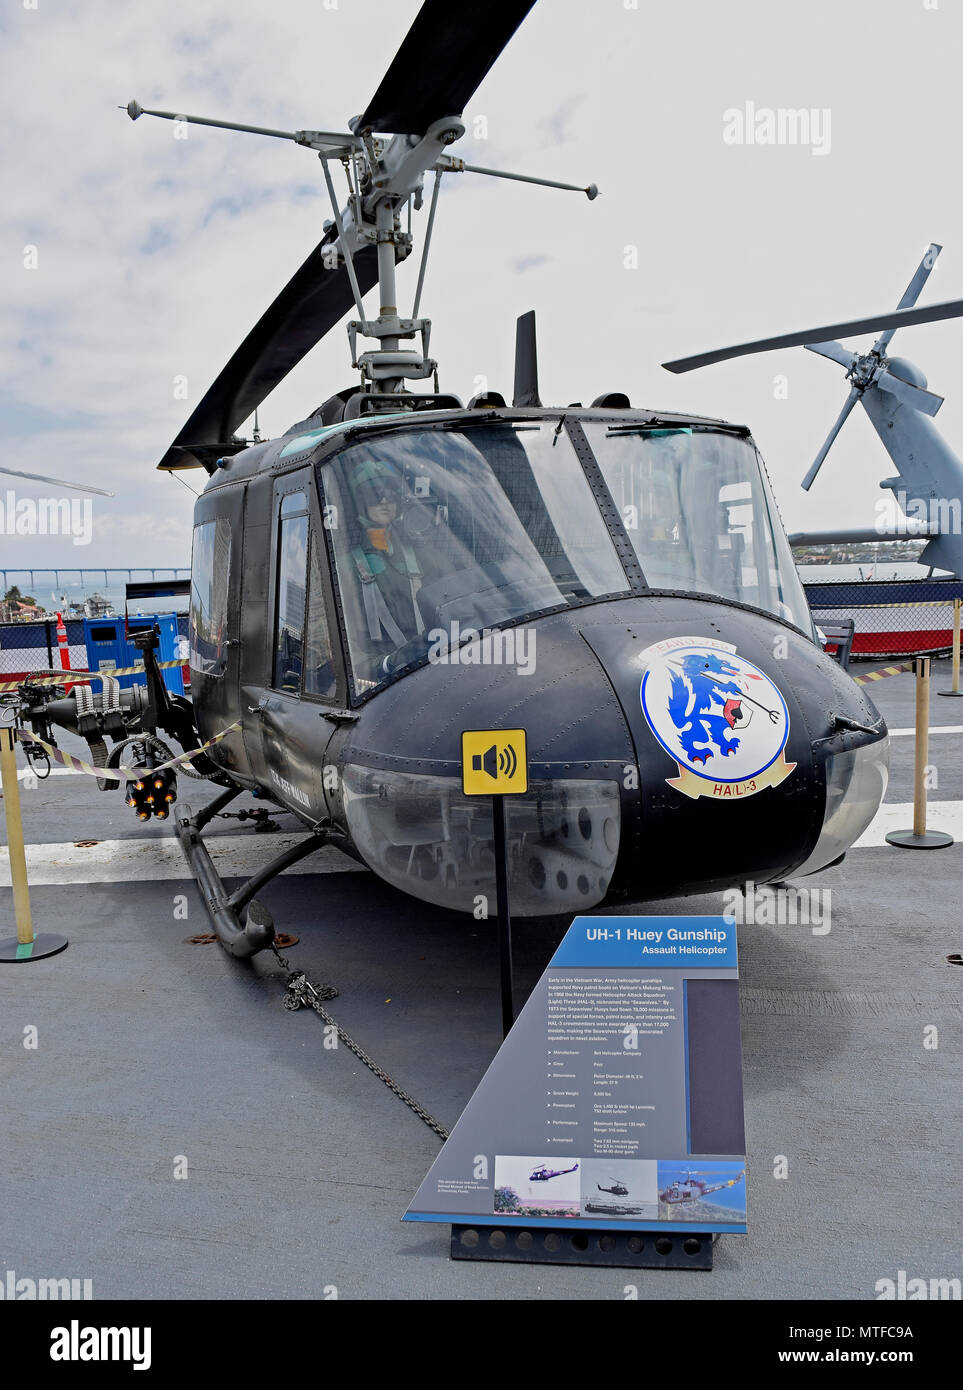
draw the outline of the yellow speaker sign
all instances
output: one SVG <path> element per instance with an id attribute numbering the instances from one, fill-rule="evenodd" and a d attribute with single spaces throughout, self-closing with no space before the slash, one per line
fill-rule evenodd
<path id="1" fill-rule="evenodd" d="M 462 777 L 464 794 L 470 796 L 500 794 L 523 793 L 527 790 L 527 755 L 525 729 L 464 731 L 462 735 Z"/>

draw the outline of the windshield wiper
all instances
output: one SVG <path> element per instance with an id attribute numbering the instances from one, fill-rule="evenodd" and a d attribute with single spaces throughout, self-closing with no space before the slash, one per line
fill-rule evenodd
<path id="1" fill-rule="evenodd" d="M 606 438 L 618 435 L 647 434 L 663 435 L 679 433 L 687 434 L 702 433 L 721 433 L 734 434 L 741 437 L 747 437 L 751 434 L 747 426 L 732 424 L 725 422 L 715 422 L 710 425 L 702 424 L 683 425 L 654 416 L 650 422 L 638 424 L 612 425 L 607 429 Z"/>
<path id="2" fill-rule="evenodd" d="M 690 426 L 671 426 L 666 423 L 651 422 L 646 424 L 618 425 L 608 428 L 606 437 L 626 435 L 646 434 L 658 437 L 677 434 L 683 434 L 692 435 L 694 429 Z"/>

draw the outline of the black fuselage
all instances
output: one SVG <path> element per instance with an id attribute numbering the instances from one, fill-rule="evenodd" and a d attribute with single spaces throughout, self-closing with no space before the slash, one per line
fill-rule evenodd
<path id="1" fill-rule="evenodd" d="M 514 908 L 523 914 L 563 912 L 616 899 L 645 900 L 783 878 L 812 861 L 827 821 L 827 769 L 845 797 L 846 753 L 881 742 L 887 732 L 872 702 L 802 627 L 778 614 L 714 594 L 659 589 L 628 562 L 622 593 L 570 598 L 564 605 L 497 623 L 497 633 L 523 629 L 537 638 L 537 660 L 532 670 L 468 656 L 472 643 L 448 661 L 416 656 L 369 690 L 353 683 L 342 588 L 326 520 L 325 467 L 357 434 L 347 427 L 306 439 L 300 453 L 287 437 L 238 454 L 213 474 L 195 509 L 197 525 L 223 520 L 230 534 L 218 667 L 192 673 L 198 730 L 205 739 L 238 719 L 241 726 L 213 750 L 218 763 L 236 782 L 276 800 L 309 824 L 331 823 L 344 833 L 343 846 L 395 885 L 426 899 L 467 910 L 492 881 L 488 801 L 461 796 L 461 737 L 464 730 L 526 729 L 529 791 L 508 801 Z M 318 547 L 311 602 L 323 602 L 331 648 L 324 695 L 307 693 L 307 676 L 281 689 L 278 671 L 279 539 L 288 494 L 307 497 L 309 545 Z M 723 661 L 709 695 L 699 704 L 707 679 L 672 655 L 682 638 Z M 589 460 L 586 475 L 621 556 L 627 535 L 617 509 Z M 766 761 L 776 718 L 785 720 L 785 737 L 776 766 L 791 769 L 773 780 L 770 766 L 751 777 L 752 740 Z M 489 411 L 491 420 L 560 422 L 562 411 Z M 654 660 L 662 673 L 653 680 L 648 716 L 639 693 Z M 460 410 L 431 421 L 437 430 L 472 414 Z M 582 419 L 610 421 L 613 412 L 568 411 Z M 694 756 L 685 765 L 674 740 L 678 732 Z M 372 425 L 388 437 L 409 425 Z M 647 420 L 645 413 L 625 411 L 617 421 Z"/>

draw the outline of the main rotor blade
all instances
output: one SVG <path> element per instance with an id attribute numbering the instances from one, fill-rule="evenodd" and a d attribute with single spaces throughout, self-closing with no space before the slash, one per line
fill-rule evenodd
<path id="1" fill-rule="evenodd" d="M 350 124 L 357 131 L 368 129 L 399 134 L 423 135 L 434 122 L 448 115 L 458 117 L 536 0 L 490 0 L 483 5 L 455 6 L 448 0 L 426 0 L 364 113 Z"/>
<path id="2" fill-rule="evenodd" d="M 899 527 L 881 528 L 846 528 L 816 532 L 794 532 L 787 537 L 792 547 L 833 544 L 862 543 L 876 543 L 888 539 L 906 540 L 938 535 L 940 531 L 928 522 L 919 519 L 902 517 Z"/>
<path id="3" fill-rule="evenodd" d="M 5 466 L 0 466 L 0 473 L 55 485 L 108 497 L 115 496 L 113 492 L 46 476 L 12 469 Z"/>
<path id="4" fill-rule="evenodd" d="M 939 244 L 931 243 L 923 257 L 921 262 L 897 306 L 897 309 L 907 308 L 915 304 L 942 248 Z M 896 331 L 895 327 L 883 333 L 875 342 L 872 351 L 882 354 Z"/>
<path id="5" fill-rule="evenodd" d="M 944 398 L 899 378 L 893 373 L 884 369 L 875 376 L 874 384 L 893 395 L 902 403 L 922 412 L 931 417 L 936 415 L 942 405 Z"/>
<path id="6" fill-rule="evenodd" d="M 820 343 L 809 343 L 805 344 L 806 349 L 835 361 L 849 370 L 852 366 L 856 358 L 856 354 L 844 348 L 841 344 L 834 342 L 824 342 Z"/>
<path id="7" fill-rule="evenodd" d="M 852 386 L 838 418 L 820 451 L 802 483 L 803 490 L 809 490 L 818 473 L 820 468 L 837 436 L 860 396 L 861 392 Z"/>
<path id="8" fill-rule="evenodd" d="M 238 427 L 319 341 L 355 304 L 346 268 L 326 269 L 323 253 L 338 235 L 333 226 L 311 253 L 229 360 L 157 466 L 162 470 L 202 466 L 206 447 L 230 440 Z M 377 281 L 377 249 L 371 245 L 354 254 L 354 266 L 362 295 Z"/>
<path id="9" fill-rule="evenodd" d="M 945 320 L 963 315 L 963 300 L 953 300 L 933 305 L 896 310 L 866 318 L 823 326 L 749 342 L 663 363 L 664 368 L 674 373 L 682 373 L 722 361 L 747 355 L 852 336 L 889 327 L 895 328 Z"/>

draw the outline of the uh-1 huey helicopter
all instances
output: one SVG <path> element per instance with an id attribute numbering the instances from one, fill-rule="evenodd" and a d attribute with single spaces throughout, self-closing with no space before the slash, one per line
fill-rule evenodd
<path id="1" fill-rule="evenodd" d="M 659 1200 L 668 1205 L 693 1203 L 713 1193 L 736 1186 L 745 1178 L 744 1170 L 734 1177 L 713 1183 L 702 1179 L 711 1178 L 711 1174 L 694 1174 L 689 1169 L 684 1179 L 671 1181 L 666 1187 L 659 1192 Z"/>
<path id="2" fill-rule="evenodd" d="M 572 1173 L 578 1171 L 580 1163 L 576 1162 L 572 1167 L 558 1170 L 551 1169 L 546 1165 L 537 1166 L 530 1174 L 529 1182 L 546 1182 L 554 1178 Z"/>
<path id="3" fill-rule="evenodd" d="M 606 1187 L 601 1184 L 597 1184 L 598 1191 L 612 1195 L 623 1196 L 627 1196 L 629 1191 L 628 1187 L 617 1179 L 611 1180 L 612 1186 Z"/>
<path id="4" fill-rule="evenodd" d="M 29 712 L 40 732 L 58 721 L 96 741 L 115 737 L 108 763 L 133 746 L 135 765 L 157 766 L 166 751 L 157 729 L 194 751 L 193 770 L 223 788 L 204 810 L 178 805 L 174 824 L 222 943 L 239 957 L 271 945 L 274 924 L 254 895 L 266 881 L 323 842 L 335 845 L 417 899 L 469 912 L 493 889 L 493 821 L 489 799 L 462 794 L 461 732 L 525 727 L 529 754 L 527 792 L 507 798 L 507 834 L 511 907 L 517 915 L 569 914 L 608 902 L 650 900 L 811 873 L 839 859 L 874 817 L 886 785 L 887 727 L 870 700 L 819 646 L 762 460 L 747 428 L 712 419 L 634 408 L 619 391 L 565 407 L 542 406 L 538 391 L 533 312 L 518 319 L 513 402 L 490 390 L 465 405 L 439 392 L 428 319 L 419 316 L 424 258 L 409 318 L 399 313 L 395 266 L 412 248 L 406 217 L 421 205 L 425 173 L 435 173 L 425 239 L 427 251 L 441 178 L 476 168 L 446 150 L 465 131 L 460 113 L 534 1 L 453 10 L 446 0 L 426 0 L 370 103 L 346 132 L 278 131 L 156 111 L 150 114 L 288 139 L 318 152 L 334 215 L 323 238 L 229 361 L 160 462 L 162 470 L 202 466 L 210 476 L 195 508 L 190 613 L 191 700 L 165 692 L 148 633 L 142 636 L 148 684 L 119 696 L 108 711 L 38 698 Z M 247 445 L 234 434 L 272 389 L 354 305 L 348 333 L 361 384 L 340 390 L 279 438 Z M 295 813 L 306 836 L 231 894 L 219 880 L 201 837 L 210 818 L 246 789 Z M 348 203 L 339 209 L 329 167 L 333 160 L 347 173 Z M 381 312 L 369 318 L 361 297 L 378 283 Z M 128 795 L 143 818 L 151 809 L 136 782 Z M 432 379 L 434 392 L 417 394 L 406 383 Z M 174 796 L 169 769 L 160 815 Z M 358 337 L 377 339 L 376 349 L 358 352 Z"/>

